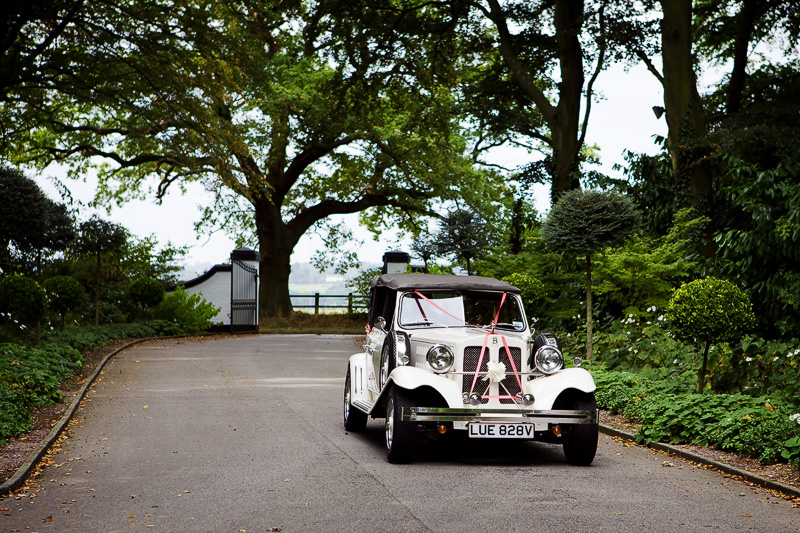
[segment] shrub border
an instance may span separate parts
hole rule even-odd
[[[758,476],[750,472],[743,470],[722,462],[693,453],[685,449],[661,442],[653,441],[645,446],[637,443],[637,445],[647,447],[659,451],[675,455],[698,464],[709,465],[722,473],[741,478],[745,481],[759,485],[764,488],[774,490],[795,497],[800,497],[800,489]],[[636,442],[633,434],[601,424],[599,428],[601,432],[610,436]]]
[[[170,337],[148,337],[132,341],[106,355],[89,378],[85,382],[59,421],[51,430],[37,448],[9,479],[0,486],[0,498],[8,495],[23,485],[39,462],[45,455],[48,450],[58,438],[71,419],[88,390],[109,360],[117,354],[135,345],[152,340],[163,340]]]

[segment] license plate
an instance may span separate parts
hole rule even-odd
[[[534,430],[535,426],[532,424],[508,423],[481,423],[473,422],[468,425],[468,433],[470,438],[515,438],[530,439],[534,438]]]

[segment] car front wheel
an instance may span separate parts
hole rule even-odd
[[[345,383],[344,393],[343,410],[344,426],[347,431],[359,432],[365,429],[367,422],[367,414],[356,408],[352,404],[351,372],[348,365]]]
[[[563,444],[564,453],[566,460],[569,464],[581,466],[587,466],[591,464],[596,454],[598,443],[598,423],[592,424],[575,424],[570,429]],[[566,407],[567,409],[582,410],[589,410],[593,411],[597,409],[596,399],[593,393],[578,393]]]
[[[389,396],[386,413],[385,431],[386,435],[387,458],[390,463],[399,464],[406,464],[411,462],[413,454],[416,436],[416,423],[401,420],[401,411],[403,407],[414,407],[415,403],[407,396],[403,390],[397,387],[393,387]]]

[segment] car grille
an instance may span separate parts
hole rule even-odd
[[[515,376],[513,369],[521,370],[521,348],[511,346],[510,351],[515,365],[512,365],[505,347],[500,347],[498,361],[504,364],[506,368],[506,377],[501,383],[506,388],[500,387],[500,396],[514,396],[521,391],[519,382]],[[481,351],[481,346],[469,346],[464,349],[463,367],[464,373],[462,380],[462,391],[469,394],[474,377],[472,373],[477,367]],[[490,401],[483,392],[486,387],[486,381],[481,380],[488,370],[488,363],[490,359],[490,349],[487,347],[478,375],[474,391],[483,394],[482,405]],[[515,404],[515,399],[504,397],[499,400],[501,404]]]

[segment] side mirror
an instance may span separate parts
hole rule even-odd
[[[377,328],[384,332],[386,332],[386,320],[381,316],[377,316],[374,322],[374,323]]]

